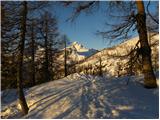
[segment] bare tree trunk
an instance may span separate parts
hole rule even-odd
[[[129,72],[128,70],[129,74],[129,75],[133,75],[134,74],[133,69],[133,59],[134,55],[133,54],[135,53],[131,53],[130,55],[129,62]],[[132,49],[131,50],[132,52]]]
[[[45,80],[48,81],[50,80],[49,67],[48,54],[48,18],[45,18]],[[46,14],[46,17],[48,17],[48,14]]]
[[[52,48],[52,44],[50,44],[49,47],[49,59],[48,57],[49,61],[49,66],[48,70],[49,68],[50,77],[48,78],[52,79],[50,78],[54,78],[53,68],[54,66],[54,60],[53,62],[54,58],[54,54],[53,56],[54,52]]]
[[[1,23],[3,23],[5,16],[5,11],[4,4],[1,4]],[[2,35],[3,35],[3,34],[2,33]]]
[[[17,79],[17,87],[19,98],[19,103],[20,103],[23,114],[27,114],[29,109],[27,104],[26,101],[23,90],[23,83],[22,85],[23,81],[23,62],[24,46],[25,41],[26,25],[27,9],[27,3],[25,0],[23,3],[21,23],[21,32],[19,46],[19,51],[18,60],[18,64]]]
[[[143,1],[136,1],[137,9],[138,9],[138,13],[136,17],[139,37],[141,46],[142,54],[142,62],[143,66],[144,82],[144,86],[147,88],[153,88],[157,87],[156,80],[156,78],[154,74],[151,60],[151,49],[149,45],[147,36],[146,21],[146,17]]]
[[[64,35],[64,40],[65,44],[64,42],[65,47],[65,51],[64,60],[64,64],[65,74],[65,78],[67,75],[67,53],[66,46],[67,42],[66,44],[66,39]]]
[[[103,75],[102,68],[102,60],[100,56],[99,60],[99,64],[100,62],[99,67],[99,76],[102,76]]]
[[[36,85],[35,84],[35,33],[34,29],[35,25],[33,20],[32,22],[31,29],[31,46],[32,52],[31,50],[32,54],[31,56],[32,60],[32,64],[31,62],[32,66],[32,71],[31,69],[32,74],[31,72],[32,76],[31,74],[32,80],[32,86]]]

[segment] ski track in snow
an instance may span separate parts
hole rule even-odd
[[[52,82],[46,83],[30,88],[26,93],[26,98],[30,109],[28,115],[22,117],[18,110],[15,112],[12,111],[12,115],[8,115],[7,117],[3,116],[3,118],[37,118],[35,119],[42,118],[60,118],[58,119],[65,118],[80,118],[78,119],[87,118],[129,118],[158,118],[158,92],[154,94],[157,89],[152,90],[143,88],[139,83],[135,82],[135,78],[129,82],[129,85],[126,85],[126,77],[116,78],[98,77],[83,75],[76,75],[71,76],[67,77],[61,80],[57,80]],[[2,114],[6,111],[2,109]]]

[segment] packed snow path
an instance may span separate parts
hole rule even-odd
[[[6,105],[2,110],[2,117],[7,118],[33,118],[37,119],[44,118],[76,118],[118,118],[158,118],[158,89],[146,89],[141,86],[137,81],[137,79],[142,79],[137,77],[132,77],[128,85],[126,85],[127,77],[116,78],[98,77],[89,76],[83,75],[75,74],[67,77],[63,79],[43,84],[33,87],[26,91],[26,98],[30,109],[28,115],[22,117],[19,112],[18,107],[13,110],[10,110],[9,116],[4,113],[8,110],[7,107],[10,106],[14,106],[15,102],[9,105]]]

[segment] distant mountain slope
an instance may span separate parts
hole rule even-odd
[[[138,37],[134,37],[134,38],[128,40],[118,45],[114,46],[113,47],[104,49],[98,52],[92,56],[88,57],[85,61],[81,63],[76,65],[77,69],[79,69],[79,67],[85,66],[92,65],[93,71],[94,69],[96,67],[94,66],[99,64],[99,58],[101,57],[103,66],[104,65],[106,65],[103,69],[109,74],[115,76],[119,70],[120,65],[122,67],[121,72],[126,72],[126,70],[124,68],[125,63],[128,61],[128,57],[119,57],[122,56],[127,55],[130,51],[130,50],[134,48],[134,47],[138,41]],[[152,58],[153,64],[159,64],[157,63],[159,62],[155,63],[154,62],[153,58],[154,60],[155,58],[157,62],[158,60],[159,39],[159,35],[155,35],[150,41],[149,39],[149,44],[151,45],[152,53]]]

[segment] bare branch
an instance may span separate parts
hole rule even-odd
[[[149,10],[150,0],[147,5],[147,12],[149,16],[150,16],[155,23],[159,24],[159,21],[154,18],[151,14]]]
[[[90,8],[97,2],[99,1],[91,1],[86,3],[85,1],[85,4],[80,4],[80,5],[76,7],[75,12],[71,15],[72,16],[65,21],[69,21],[73,22],[74,21],[76,17],[78,17],[81,12],[86,10]],[[72,3],[67,3],[70,4]]]

